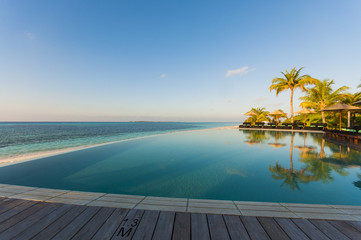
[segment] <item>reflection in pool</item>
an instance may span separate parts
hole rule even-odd
[[[0,168],[0,183],[86,191],[171,197],[219,199],[249,201],[292,202],[301,203],[344,204],[361,205],[361,153],[353,147],[324,138],[323,134],[294,132],[222,129],[224,130],[208,130],[185,132],[152,137],[107,145],[17,164]]]

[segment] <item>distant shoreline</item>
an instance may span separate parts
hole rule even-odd
[[[1,167],[21,162],[29,161],[41,158],[53,156],[66,153],[95,147],[110,144],[140,139],[157,136],[177,133],[191,131],[215,130],[224,129],[238,129],[238,126],[228,126],[224,127],[220,127],[204,129],[190,130],[186,130],[176,131],[165,133],[146,136],[132,138],[115,141],[107,142],[105,143],[86,145],[74,147],[71,147],[60,149],[45,151],[41,151],[13,156],[7,157],[0,157],[0,167]]]

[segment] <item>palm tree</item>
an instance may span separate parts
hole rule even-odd
[[[281,73],[283,74],[284,78],[275,78],[272,80],[272,84],[270,87],[270,91],[274,90],[276,91],[276,95],[277,97],[279,93],[288,89],[292,90],[291,91],[290,107],[291,111],[291,123],[293,123],[293,115],[294,117],[293,108],[293,100],[294,90],[298,88],[305,91],[308,90],[304,87],[307,85],[316,83],[316,79],[312,78],[308,75],[300,75],[300,73],[303,68],[303,67],[297,70],[295,67],[289,72],[286,69],[286,73],[282,72]]]
[[[317,111],[321,110],[342,100],[346,96],[345,91],[350,88],[344,85],[333,92],[332,86],[334,84],[334,80],[325,79],[322,81],[316,79],[316,85],[312,88],[308,89],[306,96],[299,98],[304,101],[299,105],[304,108],[309,108],[313,109]],[[324,112],[321,112],[322,118],[323,123],[326,123]]]
[[[349,93],[343,94],[342,104],[343,103],[347,104],[352,105],[356,102],[360,100],[361,100],[361,92],[359,92],[352,94]]]
[[[268,116],[269,112],[264,109],[266,108],[252,108],[251,111],[256,114],[250,117],[245,121],[250,122],[254,123],[255,122],[270,121],[270,118]]]

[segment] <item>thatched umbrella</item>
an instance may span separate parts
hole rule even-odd
[[[308,114],[312,114],[317,113],[313,111],[308,109],[303,109],[297,112],[294,113],[299,114],[304,114],[304,125],[305,127],[306,115]]]
[[[258,114],[256,112],[255,114],[252,110],[244,114],[250,116],[254,116]]]
[[[278,110],[276,110],[268,114],[270,115],[274,115],[276,118],[277,123],[278,121],[280,116],[281,117],[283,115],[285,115],[285,113]]]
[[[333,111],[340,112],[340,126],[339,128],[341,132],[341,123],[342,111],[347,111],[349,114],[351,111],[358,112],[356,111],[361,111],[361,108],[345,104],[341,103],[336,103],[338,104],[333,105],[322,110],[320,111]],[[348,121],[348,127],[350,122],[351,121]],[[349,115],[348,113],[348,119],[350,116]]]

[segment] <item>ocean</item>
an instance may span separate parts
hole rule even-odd
[[[177,131],[203,129],[228,126],[234,126],[238,123],[222,122],[0,122],[0,159],[39,152],[57,150],[74,147],[87,146],[140,137],[172,132]]]

